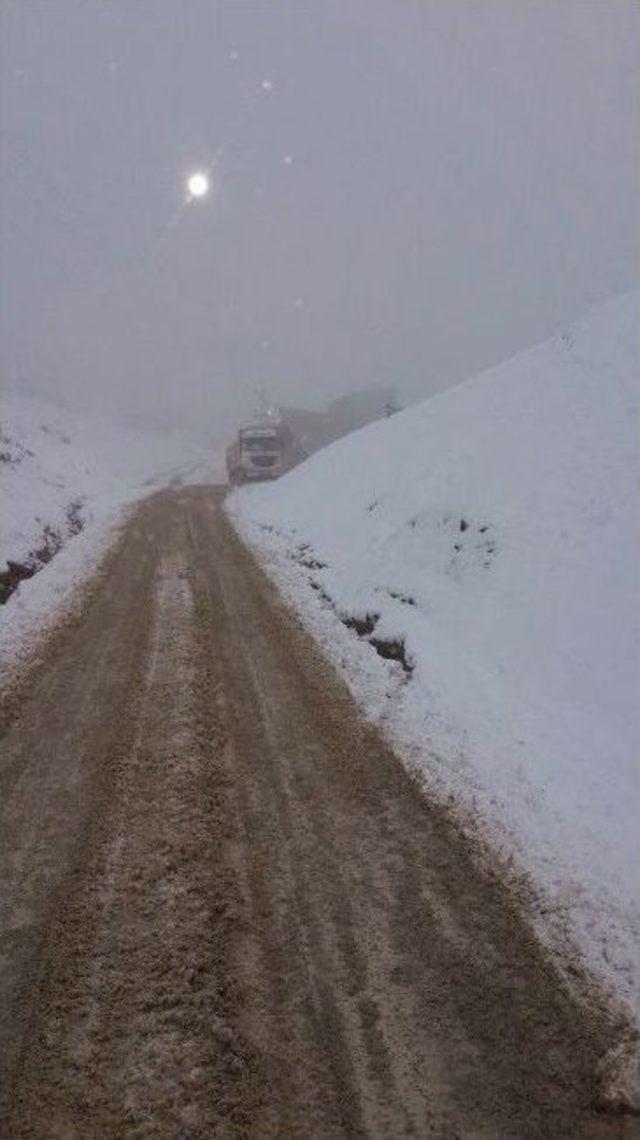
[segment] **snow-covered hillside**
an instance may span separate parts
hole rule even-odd
[[[617,298],[578,322],[570,331],[401,414],[363,429],[318,454],[278,483],[241,489],[227,502],[231,517],[327,649],[370,716],[382,723],[405,757],[422,770],[430,793],[454,804],[516,872],[524,870],[539,893],[538,927],[555,944],[564,931],[583,949],[588,966],[630,1002],[638,989],[639,734],[638,475],[638,295]]]
[[[141,491],[155,482],[168,482],[173,473],[197,478],[197,471],[204,467],[211,473],[212,461],[200,444],[178,432],[162,434],[135,430],[115,421],[70,410],[46,401],[19,396],[3,396],[0,406],[0,472],[3,488],[3,507],[0,519],[0,563],[25,558],[41,541],[45,526],[66,534],[70,505],[78,504],[76,512],[88,524],[123,502],[139,496]]]
[[[46,401],[17,395],[4,395],[0,404],[0,474],[2,505],[0,512],[0,573],[5,581],[8,563],[45,568],[20,584],[0,611],[0,625],[4,645],[2,678],[9,676],[36,632],[43,633],[67,603],[76,584],[92,571],[112,539],[122,506],[175,479],[210,481],[221,476],[219,459],[200,443],[178,432],[144,432],[100,416],[74,411]]]

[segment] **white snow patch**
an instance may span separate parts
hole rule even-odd
[[[582,951],[590,971],[630,1009],[638,1008],[640,919],[638,896],[640,794],[638,540],[638,294],[616,298],[577,323],[570,331],[407,411],[358,431],[314,456],[276,484],[242,488],[226,501],[231,518],[334,661],[371,719],[380,723],[410,765],[419,765],[430,793],[457,804],[509,866],[527,875],[540,897],[537,928],[555,947],[562,932]],[[413,673],[380,658],[367,641],[341,624],[340,615],[379,615],[373,636],[403,640]]]

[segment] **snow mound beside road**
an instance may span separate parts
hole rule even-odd
[[[556,948],[566,935],[583,951],[587,967],[627,1005],[638,999],[639,725],[638,486],[638,295],[631,293],[596,309],[564,334],[402,413],[353,434],[316,455],[276,484],[241,489],[227,501],[231,517],[336,663],[370,717],[380,722],[407,760],[421,769],[428,790],[472,820],[508,869],[525,873],[538,892],[538,928]]]
[[[3,650],[1,684],[8,684],[22,660],[70,602],[75,587],[91,574],[112,542],[123,507],[173,480],[196,482],[220,478],[219,461],[199,443],[179,432],[145,432],[105,417],[74,411],[42,399],[3,394],[0,410],[0,479],[2,487],[2,508],[0,512],[0,567],[4,597],[20,578],[20,567],[39,571],[22,582],[0,610]],[[8,562],[19,569],[7,575]]]

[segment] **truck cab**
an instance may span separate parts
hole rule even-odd
[[[283,450],[282,434],[278,425],[259,427],[250,427],[241,429],[239,433],[240,459],[243,470],[248,477],[262,478],[275,476],[280,474]]]
[[[283,472],[284,441],[280,424],[254,425],[241,428],[236,439],[227,452],[227,466],[230,482],[237,484],[247,481],[275,478]]]

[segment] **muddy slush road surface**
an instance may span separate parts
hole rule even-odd
[[[426,802],[392,753],[359,718],[350,698],[224,519],[219,489],[191,488],[165,491],[144,502],[86,596],[81,615],[54,634],[43,660],[5,710],[0,808],[2,1136],[83,1140],[110,1138],[318,1137],[554,1138],[628,1136],[630,1124],[595,1111],[594,1065],[610,1043],[607,1025],[575,1009],[496,876],[476,869],[471,852],[446,817]]]

